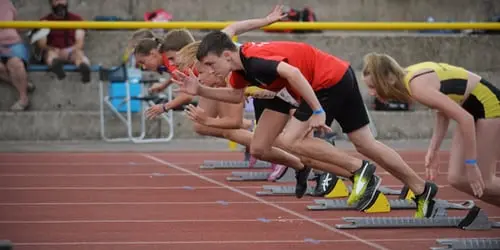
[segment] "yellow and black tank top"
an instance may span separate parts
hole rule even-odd
[[[411,80],[423,75],[434,72],[436,73],[440,81],[440,92],[446,95],[451,99],[462,106],[466,110],[473,115],[475,119],[494,118],[500,118],[500,90],[487,81],[483,79],[477,84],[471,92],[466,100],[464,100],[466,92],[468,79],[468,71],[463,68],[444,63],[430,62],[417,63],[406,68],[407,73],[404,80],[408,91],[410,91],[409,84]]]

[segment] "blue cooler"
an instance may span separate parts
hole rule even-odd
[[[139,97],[142,93],[142,87],[140,82],[141,80],[142,74],[140,70],[135,68],[126,68],[126,76],[119,80],[119,76],[114,79],[110,79],[109,90],[109,94],[110,100],[113,106],[120,112],[127,112],[127,103],[125,102],[126,94],[126,85],[124,79],[128,79],[129,84],[131,101],[130,100],[131,112],[134,113],[141,112],[141,100],[135,100],[134,97]]]

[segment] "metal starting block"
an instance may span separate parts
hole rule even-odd
[[[335,228],[344,229],[382,228],[459,228],[465,230],[489,230],[493,228],[500,228],[500,223],[490,221],[485,212],[477,206],[474,206],[465,217],[458,217],[438,216],[430,218],[398,217],[344,217],[343,220],[351,224],[337,224]]]
[[[320,210],[356,210],[355,206],[349,206],[346,200],[320,199],[314,201],[316,205],[307,205],[308,209],[317,211]],[[475,205],[474,201],[470,200],[466,201],[462,203],[451,203],[445,200],[435,200],[436,204],[435,206],[439,206],[445,209],[464,210],[468,210],[472,209]],[[388,200],[390,208],[395,210],[410,209],[416,209],[416,203],[411,200],[397,199],[393,200]]]
[[[231,181],[267,181],[268,178],[271,173],[271,171],[267,172],[260,172],[254,171],[256,172],[232,172],[231,176],[227,177],[226,180]],[[295,170],[292,168],[287,168],[286,172],[284,173],[282,177],[277,180],[276,182],[294,182],[296,181],[295,176]],[[311,171],[308,179],[312,181],[315,177],[314,173]]]
[[[487,250],[500,249],[500,238],[461,238],[463,239],[457,238],[459,239],[436,239],[437,243],[441,245],[446,245],[439,247],[431,247],[430,250],[446,250],[444,249],[451,250]]]
[[[264,191],[257,191],[256,194],[258,196],[295,196],[295,186],[282,186],[264,185],[263,187]],[[305,194],[305,195],[310,196],[315,196],[315,187],[313,187],[309,186]]]
[[[347,197],[349,194],[348,190],[343,181],[335,175],[330,173],[318,173],[312,178],[317,184],[309,186],[305,194],[306,195],[316,197],[339,198],[343,197]],[[263,185],[263,191],[258,191],[255,195],[262,196],[288,196],[295,195],[295,186],[281,186]]]
[[[231,161],[213,160],[205,160],[203,164],[199,167],[202,169],[249,169],[250,167],[249,165],[249,161],[241,161],[235,160]],[[271,168],[271,163],[263,161],[258,161],[250,168],[260,169],[264,169]]]
[[[266,185],[263,185],[262,188],[263,190],[256,193],[259,196],[282,196],[295,195],[295,187],[293,186]],[[325,195],[326,198],[340,198],[349,196],[349,191],[351,190],[349,185],[348,191],[344,192],[334,187],[333,191]],[[379,189],[380,192],[386,195],[398,195],[399,191],[382,186],[380,186]],[[310,186],[306,194],[307,195],[318,197],[317,195],[313,195],[313,192],[309,193],[309,189],[314,190],[316,186]],[[314,200],[317,201],[339,201],[337,200]],[[324,209],[317,209],[320,210],[326,210]]]
[[[383,186],[380,186],[378,189],[380,192],[386,195],[401,195],[402,190],[398,190]],[[352,192],[352,186],[349,185],[347,186],[349,193]]]

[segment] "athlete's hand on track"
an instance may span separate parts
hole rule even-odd
[[[468,180],[475,196],[478,197],[482,197],[485,186],[479,166],[476,164],[472,164],[474,165],[465,165],[466,169]]]
[[[283,13],[283,5],[276,5],[272,12],[266,16],[267,21],[271,24],[278,21],[289,15],[287,13]]]
[[[201,124],[206,125],[206,121],[208,117],[203,109],[199,107],[189,104],[186,109],[185,111],[188,116],[189,119],[193,121]]]
[[[183,92],[187,94],[194,95],[198,95],[199,87],[200,89],[200,84],[198,78],[196,77],[191,69],[188,69],[189,74],[187,75],[177,70],[173,72],[177,78],[177,79],[172,78],[172,81],[179,85],[179,87],[178,91]]]
[[[433,181],[434,181],[438,174],[439,166],[439,161],[437,156],[436,158],[436,151],[433,150],[429,148],[425,157],[425,163],[424,161],[426,172],[426,179]]]
[[[310,119],[310,127],[308,132],[310,132],[312,130],[317,130],[321,132],[319,133],[325,133],[332,132],[332,129],[325,124],[326,117],[325,112],[320,113],[322,114],[313,114]]]

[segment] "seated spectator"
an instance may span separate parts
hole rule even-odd
[[[11,108],[12,111],[23,111],[28,108],[29,104],[28,92],[34,89],[34,86],[28,83],[28,76],[26,70],[26,68],[29,62],[29,55],[28,50],[17,31],[14,29],[0,29],[0,78],[2,81],[9,82],[16,88],[19,94],[19,99]],[[0,21],[14,21],[16,14],[16,10],[10,0],[0,0]]]
[[[83,29],[54,29],[56,30],[51,30],[47,37],[37,41],[38,46],[43,50],[43,59],[46,64],[49,65],[51,71],[57,75],[58,79],[62,79],[65,77],[65,73],[63,69],[65,62],[69,61],[77,66],[82,75],[82,80],[85,84],[90,81],[90,62],[83,52],[85,32]],[[50,0],[52,11],[53,12],[40,19],[42,20],[51,21],[84,21],[79,15],[68,11],[68,5],[67,0]]]

